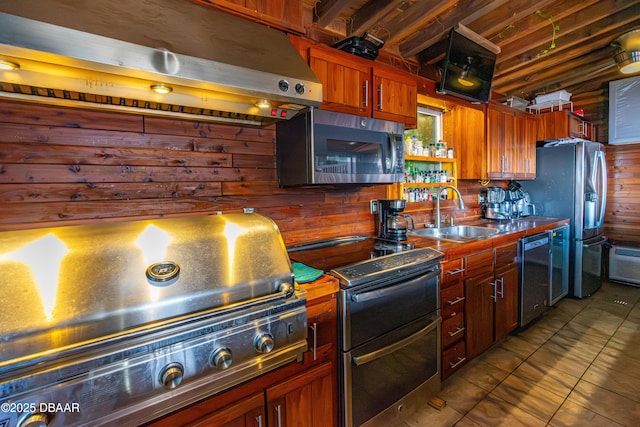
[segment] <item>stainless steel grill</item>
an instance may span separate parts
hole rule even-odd
[[[0,397],[2,426],[26,426],[34,420],[43,420],[45,426],[94,425],[113,424],[138,425],[297,359],[306,351],[306,312],[304,295],[294,289],[292,269],[280,234],[274,222],[257,214],[233,214],[7,232],[0,234],[0,292],[4,302],[0,307]]]

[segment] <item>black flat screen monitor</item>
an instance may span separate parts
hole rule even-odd
[[[496,59],[496,54],[491,51],[452,29],[449,34],[449,43],[443,65],[442,77],[439,86],[439,92],[461,97],[471,101],[476,101],[488,103],[491,92],[491,87]]]

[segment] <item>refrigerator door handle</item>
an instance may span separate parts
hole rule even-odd
[[[596,153],[596,159],[599,166],[601,187],[600,191],[601,200],[601,204],[600,213],[598,218],[596,222],[596,227],[602,227],[604,223],[604,218],[606,206],[607,196],[607,175],[606,166],[605,155],[604,151],[598,150]]]
[[[606,236],[600,236],[596,241],[591,243],[587,243],[583,244],[583,248],[588,248],[604,244],[608,239]]]

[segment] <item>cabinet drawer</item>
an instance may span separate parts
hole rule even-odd
[[[501,246],[495,248],[495,269],[500,268],[517,262],[517,241],[509,244]]]
[[[307,304],[307,316],[308,334],[307,339],[308,345],[308,349],[307,353],[314,361],[322,357],[316,352],[321,346],[329,345],[335,348],[337,344],[337,302],[335,294],[323,302]],[[314,358],[314,350],[316,351]]]
[[[447,288],[441,291],[441,314],[443,321],[447,319],[464,313],[464,287],[462,281],[458,281],[456,285]]]
[[[457,341],[461,340],[464,336],[465,327],[464,324],[464,315],[461,313],[455,316],[443,321],[442,326],[442,347],[445,348],[449,346]]]
[[[466,352],[465,345],[464,341],[461,341],[446,349],[442,354],[442,378],[444,379],[448,377],[456,371],[465,364],[466,360]]]
[[[465,277],[469,278],[473,277],[489,272],[493,272],[493,260],[494,258],[493,249],[490,249],[474,254],[466,256],[466,268]]]
[[[459,279],[463,277],[464,273],[464,267],[462,258],[443,262],[441,263],[441,267],[442,271],[441,276],[441,281],[440,286],[442,290],[456,283]]]

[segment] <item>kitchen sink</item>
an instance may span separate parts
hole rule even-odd
[[[428,228],[410,231],[410,233],[421,236],[438,238],[440,239],[460,241],[466,241],[478,239],[490,236],[499,233],[499,228],[473,226],[463,225],[455,226],[437,228]]]

